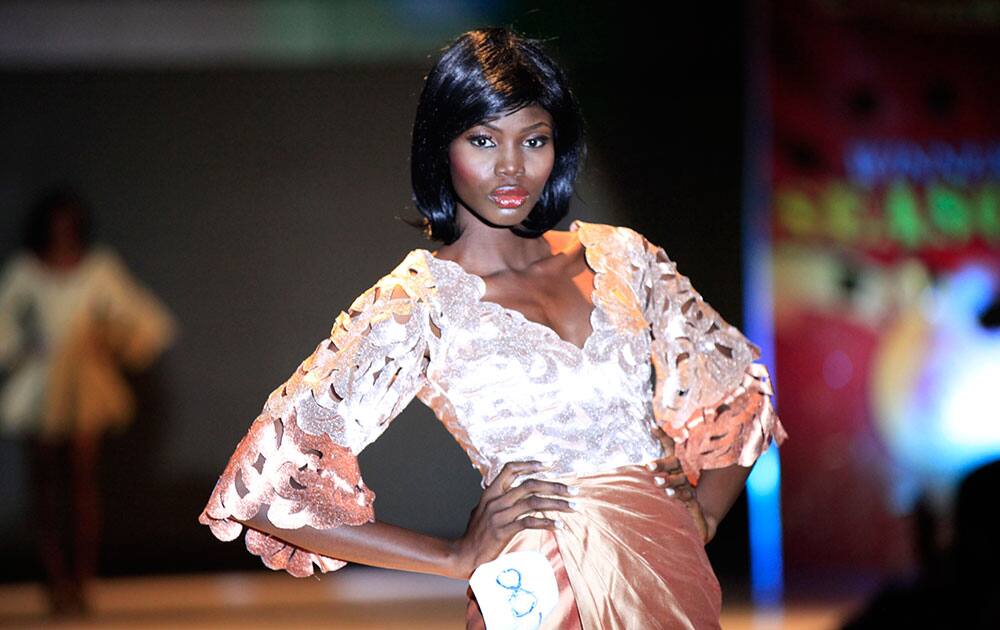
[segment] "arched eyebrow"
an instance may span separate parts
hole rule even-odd
[[[529,131],[539,127],[544,126],[551,128],[551,125],[547,122],[541,121],[528,126],[522,129],[522,132]],[[501,129],[488,123],[489,122],[485,122],[481,125],[495,131],[502,131]]]

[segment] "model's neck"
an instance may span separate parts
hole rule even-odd
[[[460,238],[446,248],[447,257],[460,262],[465,269],[478,275],[484,276],[506,271],[524,269],[545,258],[553,256],[556,252],[552,242],[544,235],[538,238],[527,238],[516,235],[508,228],[488,225],[463,208],[458,207],[456,219],[462,232]]]

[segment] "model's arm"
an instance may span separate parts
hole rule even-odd
[[[249,527],[272,535],[298,547],[346,561],[387,568],[439,575],[456,578],[463,577],[458,567],[455,542],[423,534],[397,526],[377,521],[354,526],[342,526],[319,530],[306,525],[298,529],[281,529],[271,524],[264,515],[269,505],[263,504],[259,513],[249,520],[234,519]]]
[[[697,488],[693,487],[678,458],[673,455],[673,440],[657,426],[651,431],[663,444],[666,457],[651,463],[650,468],[658,479],[656,483],[664,488],[669,496],[675,496],[684,501],[695,520],[706,544],[714,538],[718,525],[726,515],[744,488],[746,480],[752,468],[734,464],[726,467],[701,471]]]
[[[235,519],[249,527],[267,533],[286,542],[313,552],[347,561],[386,568],[439,575],[456,579],[468,579],[478,565],[495,559],[513,536],[523,528],[550,529],[557,526],[555,520],[527,515],[537,510],[571,511],[568,500],[555,497],[569,497],[570,489],[563,484],[535,479],[528,480],[514,488],[509,488],[518,474],[529,474],[542,468],[538,462],[513,462],[507,464],[491,485],[485,489],[463,536],[455,540],[439,538],[390,524],[376,521],[358,525],[316,529],[307,525],[297,529],[284,529],[274,526],[265,516],[269,506],[264,503],[253,518],[247,520]]]
[[[694,518],[705,544],[712,540],[720,523],[741,493],[751,469],[736,464],[723,468],[702,471],[697,488],[692,486],[676,457],[670,456],[657,462],[654,472],[660,473],[658,484],[664,487],[670,496],[675,496],[683,500]]]
[[[704,516],[706,528],[705,543],[709,542],[715,535],[718,525],[726,515],[741,493],[752,468],[736,464],[717,469],[703,470],[696,491],[696,497]]]
[[[414,279],[408,262],[396,268],[339,314],[329,337],[323,340],[285,383],[272,391],[264,408],[234,451],[198,520],[222,541],[234,540],[248,527],[245,538],[247,550],[260,557],[266,566],[303,578],[314,574],[314,565],[324,572],[338,569],[350,561],[384,567],[467,579],[478,565],[493,560],[520,529],[554,527],[553,514],[531,514],[543,510],[569,510],[569,503],[560,498],[570,490],[564,485],[529,478],[542,467],[539,463],[509,462],[483,493],[463,536],[452,542],[374,520],[374,495],[361,478],[357,454],[376,439],[422,387],[437,338],[428,305],[420,296],[426,279]],[[514,484],[519,475],[529,480]]]
[[[686,501],[701,529],[705,543],[712,539],[717,527],[739,495],[756,460],[773,439],[779,445],[787,436],[770,400],[773,394],[767,367],[754,361],[760,358],[760,349],[719,315],[692,286],[689,279],[681,274],[662,248],[644,240],[649,264],[649,292],[644,314],[650,322],[652,337],[652,357],[656,378],[653,403],[655,421],[670,437],[659,431],[658,436],[672,459],[658,469],[664,474],[664,484]]]

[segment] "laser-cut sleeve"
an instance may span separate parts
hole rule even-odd
[[[421,386],[431,352],[428,338],[438,334],[430,319],[428,304],[420,298],[419,273],[404,263],[357,298],[346,312],[339,313],[328,338],[323,340],[288,380],[271,393],[263,409],[236,448],[198,520],[222,541],[236,540],[244,526],[236,520],[253,518],[263,503],[270,506],[265,517],[278,528],[296,529],[306,525],[319,529],[374,522],[374,493],[363,484],[356,455],[383,433],[391,421],[408,405]],[[249,552],[259,556],[267,567],[301,577],[313,575],[315,565],[324,573],[343,567],[347,562],[297,547],[268,534],[247,527],[245,542]]]
[[[758,362],[761,349],[719,315],[692,286],[689,279],[680,273],[663,249],[644,239],[649,265],[645,281],[646,299],[644,310],[652,332],[651,357],[655,373],[653,408],[655,421],[675,441],[675,453],[692,483],[697,483],[702,470],[720,468],[735,464],[750,467],[774,439],[780,445],[788,436],[772,405],[773,392],[767,368]]]

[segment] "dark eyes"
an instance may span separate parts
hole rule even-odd
[[[493,140],[490,136],[483,134],[477,134],[469,137],[468,139],[471,144],[478,148],[491,148],[496,146]],[[524,142],[527,147],[532,149],[544,147],[549,141],[549,137],[545,135],[538,135],[527,138]]]
[[[489,136],[483,135],[474,135],[469,137],[469,141],[473,146],[481,148],[491,145],[492,141]]]

